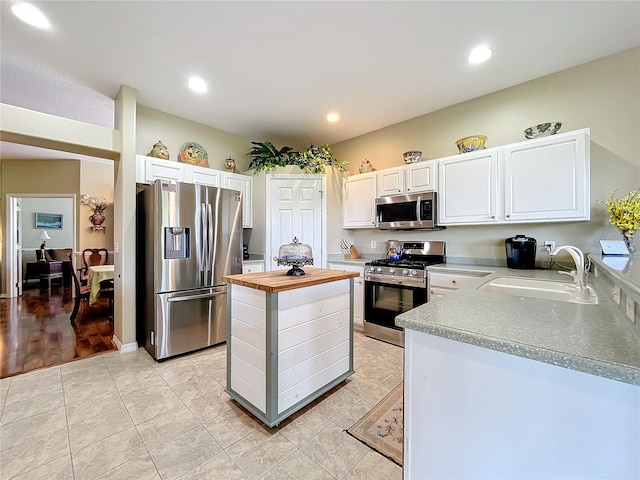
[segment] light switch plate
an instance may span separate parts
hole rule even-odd
[[[605,255],[629,255],[629,252],[625,244],[622,240],[599,240],[602,248],[602,253]]]

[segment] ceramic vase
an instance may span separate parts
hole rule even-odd
[[[235,171],[235,160],[232,158],[227,158],[226,160],[225,158],[224,165],[225,171],[232,173]]]
[[[94,226],[101,226],[105,219],[105,217],[103,214],[96,211],[94,211],[93,215],[89,217],[90,220]]]
[[[623,240],[630,254],[635,254],[636,252],[636,246],[635,239],[634,235],[628,236],[626,236],[623,232]]]

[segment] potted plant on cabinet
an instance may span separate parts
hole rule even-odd
[[[328,145],[317,147],[311,145],[303,152],[294,151],[291,147],[285,146],[279,149],[270,142],[250,142],[254,145],[246,155],[252,157],[249,168],[254,170],[256,174],[263,170],[268,172],[279,166],[282,167],[289,165],[297,166],[301,169],[308,173],[319,174],[324,174],[327,166],[331,166],[337,170],[342,172],[346,171],[346,166],[348,162],[340,162],[335,159]]]

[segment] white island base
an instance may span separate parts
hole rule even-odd
[[[276,425],[353,374],[353,323],[352,319],[353,279],[344,277],[340,280],[278,292],[271,292],[236,284],[229,285],[229,340],[227,346],[227,393],[269,427]]]
[[[412,330],[407,328],[405,332],[405,379],[404,480],[448,479],[640,479],[640,387]]]

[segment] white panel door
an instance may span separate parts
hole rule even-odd
[[[314,267],[321,268],[322,248],[322,206],[322,181],[318,178],[297,178],[293,179],[273,177],[270,182],[269,198],[270,202],[270,211],[268,212],[267,227],[270,231],[270,250],[267,254],[266,262],[270,270],[289,268],[282,266],[278,267],[272,257],[277,257],[281,245],[290,243],[295,236],[299,242],[311,246],[315,262]]]

